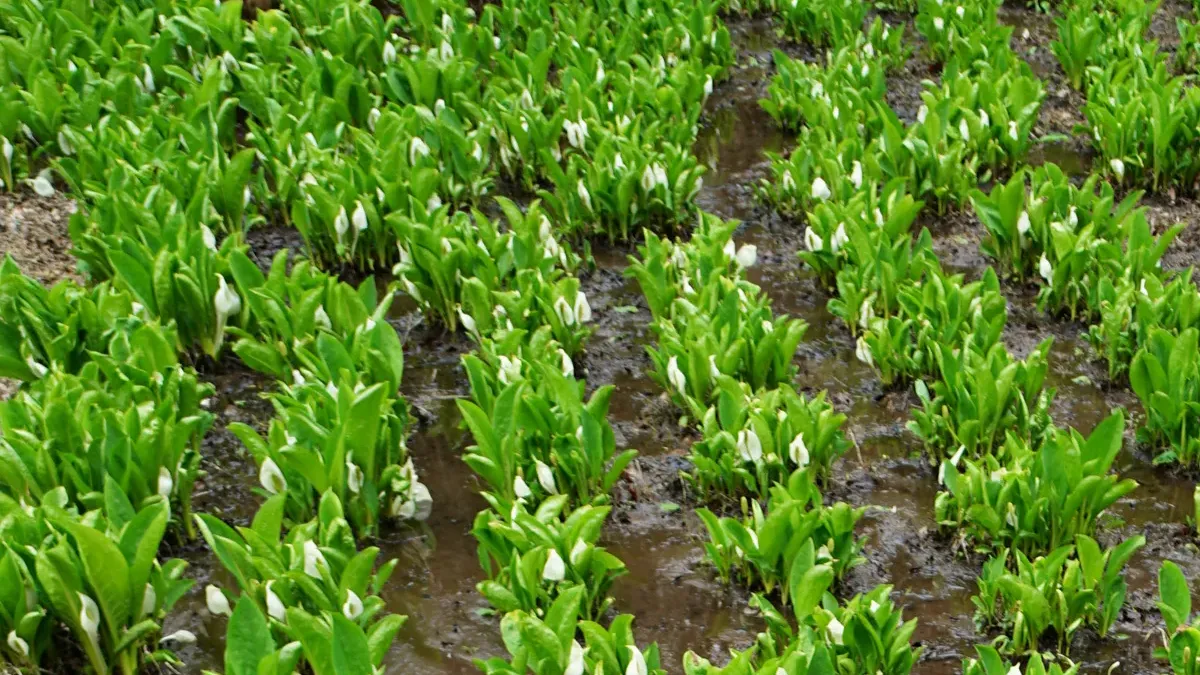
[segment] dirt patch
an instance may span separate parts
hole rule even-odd
[[[293,259],[303,253],[305,249],[305,243],[301,234],[296,228],[280,225],[270,225],[252,229],[247,233],[245,238],[250,250],[250,256],[264,272],[269,269],[272,261],[276,254],[283,249],[289,251],[289,259]]]
[[[29,192],[22,191],[15,193],[0,193],[0,255],[11,255],[23,272],[49,286],[65,278],[79,279],[74,258],[69,252],[72,247],[68,232],[68,222],[76,207],[74,201],[61,195],[48,198],[39,197]]]

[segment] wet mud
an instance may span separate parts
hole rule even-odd
[[[885,391],[872,371],[854,358],[854,340],[845,326],[825,309],[830,293],[798,265],[804,225],[784,219],[755,200],[752,186],[770,174],[764,151],[786,152],[792,141],[757,107],[772,74],[771,49],[782,44],[763,20],[740,20],[731,25],[742,55],[732,78],[718,85],[695,150],[709,170],[698,202],[708,211],[744,222],[734,238],[758,246],[759,262],[748,274],[771,297],[776,312],[803,318],[810,326],[797,354],[797,388],[811,395],[823,390],[847,417],[846,432],[857,444],[835,466],[824,498],[870,507],[859,528],[867,536],[866,563],[851,571],[838,590],[844,597],[890,583],[906,617],[920,619],[914,639],[925,647],[917,675],[958,673],[961,659],[992,637],[974,629],[972,597],[982,560],[964,553],[934,522],[933,502],[940,485],[917,440],[904,429],[917,398],[909,390]],[[596,316],[595,331],[576,364],[591,389],[610,383],[615,387],[610,414],[619,445],[641,453],[613,492],[614,510],[601,540],[630,570],[614,584],[615,611],[634,614],[639,642],[658,641],[668,673],[681,673],[680,660],[688,649],[721,664],[731,649],[745,649],[762,626],[742,589],[721,586],[703,559],[704,532],[679,476],[694,435],[679,426],[677,414],[648,375],[645,346],[653,343],[649,312],[636,284],[622,275],[633,248],[594,244],[595,267],[579,274]],[[372,544],[401,561],[383,594],[389,610],[410,617],[385,662],[385,672],[420,675],[474,673],[473,659],[504,655],[498,622],[474,587],[483,577],[470,531],[475,514],[484,507],[479,482],[460,458],[471,437],[462,429],[455,399],[467,395],[467,383],[458,361],[472,343],[424,322],[409,304],[397,299],[394,321],[404,340],[407,361],[402,392],[412,404],[415,419],[408,447],[435,503],[426,523],[389,528]],[[1146,675],[1164,670],[1150,659],[1162,623],[1155,608],[1157,567],[1162,559],[1174,559],[1191,579],[1200,578],[1200,557],[1185,524],[1195,480],[1153,465],[1130,435],[1116,469],[1142,486],[1113,509],[1099,536],[1106,545],[1140,532],[1149,542],[1127,567],[1130,595],[1116,630],[1128,640],[1079,635],[1071,655],[1096,674],[1121,661],[1119,672]],[[1123,385],[1109,383],[1082,335],[1087,325],[1042,315],[1029,289],[1005,281],[1010,313],[1004,343],[1020,357],[1049,335],[1055,338],[1047,386],[1055,387],[1054,421],[1087,432],[1115,406],[1137,412],[1136,400]],[[256,469],[226,426],[236,420],[262,428],[272,413],[260,396],[272,383],[231,365],[208,376],[219,388],[211,408],[219,419],[204,444],[206,477],[197,488],[196,507],[238,524],[247,523],[259,502]],[[197,585],[167,622],[166,631],[188,628],[199,640],[182,653],[188,674],[221,667],[225,622],[204,610],[203,585],[232,583],[202,543],[174,544],[166,554],[187,558]],[[941,217],[922,216],[947,267],[976,279],[990,262],[978,250],[982,227],[969,211]],[[896,77],[888,98],[902,118],[914,118],[921,80],[938,75],[919,53]],[[1004,9],[1003,19],[1030,28],[1026,39],[1018,26],[1017,46],[1040,61],[1054,35],[1052,19],[1021,9]],[[301,248],[295,234],[280,229],[250,234],[249,241],[261,265],[281,248]],[[1155,222],[1200,221],[1196,202],[1155,199],[1150,202]],[[1185,231],[1168,255],[1170,267],[1189,266],[1200,253],[1200,241]],[[1061,150],[1042,149],[1046,161],[1078,161],[1081,173],[1088,163],[1068,143]],[[1065,123],[1043,120],[1046,130],[1059,130]],[[1064,95],[1064,106],[1078,110],[1078,100]]]

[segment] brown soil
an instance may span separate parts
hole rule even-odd
[[[51,285],[64,278],[78,278],[75,261],[69,252],[72,246],[68,234],[68,221],[75,208],[74,201],[61,195],[45,198],[24,191],[15,193],[0,193],[0,256],[11,255],[23,272],[47,285]]]

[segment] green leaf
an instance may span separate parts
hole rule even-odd
[[[116,636],[120,634],[131,614],[132,599],[129,585],[130,569],[118,546],[103,533],[85,525],[63,519],[60,524],[70,532],[76,541],[80,557],[83,562],[87,582],[93,591],[111,635]],[[139,598],[143,589],[138,587]]]
[[[225,652],[225,675],[256,675],[260,663],[273,652],[275,644],[265,617],[252,598],[244,594],[238,600],[227,626]]]
[[[1164,561],[1160,569],[1159,578],[1160,601],[1159,606],[1167,625],[1167,632],[1173,635],[1180,625],[1184,624],[1189,620],[1191,612],[1191,598],[1187,581],[1179,567],[1170,561]]]
[[[361,628],[340,614],[333,614],[333,662],[336,675],[373,675],[373,666],[371,662],[368,640]]]

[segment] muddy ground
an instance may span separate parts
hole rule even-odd
[[[873,506],[859,526],[868,539],[865,564],[853,570],[839,592],[848,595],[890,583],[907,616],[920,619],[915,638],[925,649],[917,674],[958,673],[960,660],[990,636],[975,631],[971,599],[982,560],[957,554],[952,540],[938,532],[931,509],[939,485],[915,438],[903,429],[917,398],[906,391],[884,391],[874,373],[855,359],[852,336],[824,307],[830,296],[796,261],[803,228],[755,202],[752,187],[769,173],[764,151],[787,152],[793,144],[758,106],[772,72],[771,50],[778,46],[793,56],[812,58],[814,50],[780,41],[764,20],[735,20],[731,25],[741,54],[733,78],[717,87],[696,151],[709,170],[699,202],[705,210],[745,222],[735,238],[758,245],[759,261],[749,275],[772,299],[777,312],[802,317],[810,326],[797,355],[797,387],[808,393],[827,390],[833,403],[849,416],[845,431],[858,444],[836,465],[826,499]],[[637,285],[621,274],[634,248],[595,245],[596,269],[581,276],[596,315],[595,332],[579,361],[591,386],[616,385],[610,415],[620,446],[637,448],[642,454],[616,489],[603,543],[626,562],[630,572],[615,584],[616,611],[635,614],[639,642],[658,641],[668,673],[681,672],[680,659],[688,649],[721,664],[730,650],[747,647],[763,624],[748,608],[746,592],[718,584],[703,560],[704,531],[678,478],[694,435],[678,425],[677,414],[645,373],[650,365],[643,348],[653,342],[648,311]],[[504,654],[497,623],[473,587],[482,577],[469,528],[483,504],[475,477],[459,457],[471,439],[460,427],[455,399],[468,393],[458,360],[473,345],[424,323],[406,302],[397,302],[395,323],[405,340],[407,362],[403,388],[418,422],[408,446],[436,504],[429,522],[385,532],[376,545],[401,563],[384,593],[389,610],[410,616],[386,663],[386,672],[419,675],[473,673],[472,659]],[[1125,636],[1102,641],[1086,633],[1077,638],[1071,655],[1097,674],[1120,660],[1119,673],[1151,674],[1163,669],[1150,658],[1161,623],[1155,607],[1155,575],[1161,559],[1172,559],[1193,579],[1200,578],[1200,559],[1183,520],[1191,507],[1193,480],[1153,466],[1131,435],[1117,468],[1142,486],[1114,508],[1100,535],[1105,544],[1142,532],[1149,542],[1126,569],[1131,593],[1116,631]],[[1054,421],[1087,432],[1116,405],[1138,414],[1136,400],[1124,385],[1106,382],[1105,371],[1080,335],[1087,325],[1045,317],[1035,309],[1032,289],[1005,282],[1011,309],[1004,342],[1022,357],[1047,335],[1055,338],[1048,385],[1057,388]],[[265,427],[272,409],[260,396],[272,383],[226,362],[205,375],[219,387],[212,408],[220,421],[204,442],[206,478],[197,488],[196,508],[245,525],[258,504],[256,469],[226,426],[234,420]],[[1014,27],[1014,45],[1047,83],[1047,98],[1035,134],[1068,137],[1036,148],[1031,161],[1057,161],[1075,175],[1086,172],[1091,155],[1072,127],[1082,121],[1082,97],[1067,88],[1048,46],[1056,34],[1052,16],[1005,6],[1000,18]],[[188,674],[221,667],[224,623],[204,610],[202,587],[231,581],[200,543],[172,545],[170,553],[189,559],[197,586],[167,622],[166,631],[187,627],[199,642],[182,653]],[[969,211],[921,221],[933,234],[946,267],[976,278],[989,263],[978,250],[983,228]],[[1156,229],[1180,221],[1191,225],[1171,248],[1166,264],[1173,269],[1194,264],[1200,255],[1200,208],[1195,200],[1159,195],[1146,200]],[[889,83],[888,99],[903,119],[916,116],[922,79],[938,79],[937,68],[918,53]],[[263,266],[280,248],[300,249],[295,231],[276,227],[251,233],[248,243]],[[64,228],[48,227],[35,251],[50,250],[44,280],[51,281],[69,270]],[[1181,0],[1170,0],[1159,14],[1180,12]],[[0,196],[0,230],[6,204]]]

